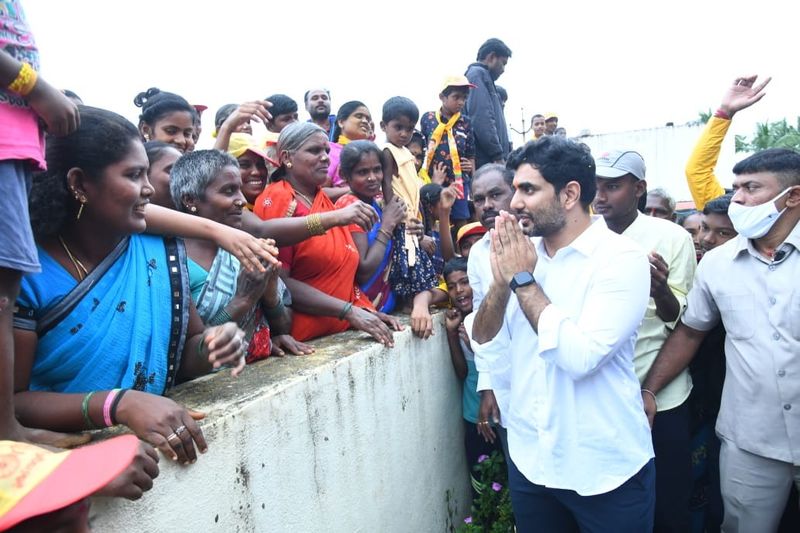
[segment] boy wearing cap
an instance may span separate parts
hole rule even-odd
[[[554,135],[556,130],[558,127],[558,118],[557,114],[551,112],[545,115],[545,135]]]
[[[442,103],[440,110],[427,112],[421,117],[421,126],[422,134],[428,144],[425,162],[420,172],[424,179],[434,173],[434,168],[443,168],[446,174],[445,181],[442,185],[446,187],[454,182],[462,192],[452,209],[451,220],[458,228],[469,218],[468,202],[470,178],[475,168],[475,141],[469,118],[461,114],[467,99],[469,90],[475,87],[465,76],[448,76],[443,83],[443,87],[439,96]]]
[[[694,275],[696,264],[694,246],[690,235],[678,225],[663,219],[647,216],[637,209],[641,197],[646,194],[645,163],[638,152],[618,150],[602,154],[596,161],[596,194],[593,206],[596,213],[603,216],[608,228],[633,240],[647,252],[651,268],[650,296],[646,313],[639,329],[634,351],[634,366],[639,382],[643,382],[661,347],[681,316]],[[689,531],[689,497],[691,490],[691,475],[688,398],[693,386],[687,369],[680,374],[656,396],[648,390],[643,390],[642,395],[652,395],[657,402],[658,410],[652,429],[653,444],[656,458],[656,484],[655,531]]]

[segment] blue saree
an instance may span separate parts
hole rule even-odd
[[[43,272],[26,275],[23,279],[13,327],[37,332],[38,342],[29,385],[30,390],[76,393],[117,388],[130,388],[160,395],[174,384],[186,336],[189,307],[185,252],[182,241],[146,235],[134,235],[125,239],[80,283],[42,248],[38,249]]]

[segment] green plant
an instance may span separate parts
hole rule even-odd
[[[796,125],[790,125],[786,119],[769,123],[758,123],[753,138],[749,141],[745,136],[737,135],[735,148],[736,152],[755,152],[771,148],[786,148],[796,150],[800,150],[800,117],[798,117]]]
[[[477,481],[473,480],[473,486],[478,495],[473,501],[470,516],[466,518],[463,524],[456,529],[457,533],[512,533],[514,529],[514,520],[509,491],[507,484],[507,469],[503,456],[497,452],[493,452],[490,456],[481,456],[474,468],[476,475]]]

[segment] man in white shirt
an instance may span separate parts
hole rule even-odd
[[[726,372],[716,429],[721,441],[720,464],[720,482],[724,508],[722,531],[747,533],[754,531],[769,533],[777,530],[792,481],[800,488],[800,322],[800,176],[800,154],[791,150],[771,149],[757,153],[738,163],[733,169],[735,190],[728,213],[738,236],[706,253],[699,265],[682,320],[664,344],[644,383],[644,387],[657,393],[688,365],[704,338],[721,320],[727,332],[725,340]],[[644,393],[643,398],[648,417],[652,418],[657,408],[651,398]]]
[[[693,241],[689,233],[671,221],[655,215],[648,216],[638,211],[637,205],[647,190],[644,159],[637,152],[629,150],[615,150],[601,154],[596,160],[597,190],[593,206],[596,213],[603,216],[609,229],[636,242],[648,256],[651,266],[650,297],[644,319],[640,327],[634,353],[634,367],[640,382],[644,380],[659,350],[681,316],[696,268],[696,259]],[[692,386],[688,367],[658,394],[658,415],[654,421],[652,433],[656,468],[656,499],[654,533],[684,533],[690,529],[689,499],[692,483],[689,404],[688,400]]]
[[[653,451],[648,422],[637,410],[642,403],[633,363],[634,344],[649,299],[650,267],[645,253],[633,242],[610,231],[601,217],[588,214],[595,195],[595,165],[587,147],[553,135],[529,144],[513,153],[507,166],[516,170],[514,181],[515,193],[510,206],[518,218],[504,212],[497,216],[491,238],[490,266],[493,280],[472,324],[473,346],[482,347],[475,353],[490,357],[489,367],[510,365],[510,395],[507,417],[509,448],[509,483],[517,528],[519,533],[534,532],[607,531],[639,533],[652,530],[655,497]]]

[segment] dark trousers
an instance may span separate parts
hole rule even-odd
[[[465,432],[464,441],[468,470],[470,475],[473,480],[480,481],[474,468],[478,463],[478,458],[483,455],[489,456],[494,451],[500,452],[501,448],[498,439],[493,443],[486,442],[483,438],[477,431],[477,425],[464,419],[464,426]],[[478,497],[473,485],[472,491],[473,499]]]
[[[652,433],[655,456],[656,478],[656,495],[654,533],[682,533],[690,531],[690,508],[689,501],[692,488],[691,451],[689,423],[688,401],[675,408],[656,413]]]
[[[509,483],[517,533],[606,533],[643,533],[652,531],[655,500],[655,467],[652,459],[642,469],[619,487],[607,493],[591,496],[582,496],[574,491],[549,488],[529,482],[517,469],[513,462],[508,458]]]

